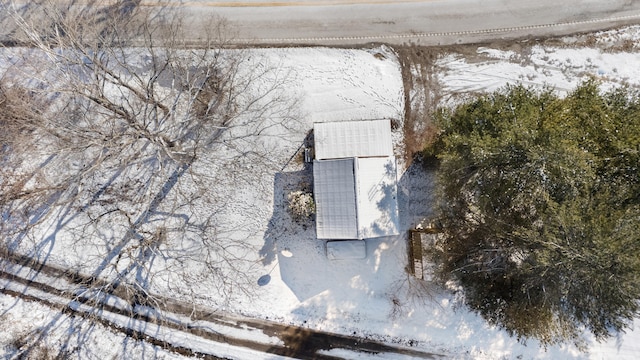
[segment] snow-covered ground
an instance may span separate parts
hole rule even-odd
[[[439,59],[436,65],[443,70],[438,74],[445,96],[466,93],[493,91],[510,83],[518,82],[536,87],[549,86],[561,94],[569,92],[580,83],[591,77],[601,80],[603,90],[624,85],[639,88],[640,84],[640,53],[636,45],[640,37],[640,27],[636,26],[618,30],[613,30],[593,35],[592,47],[581,47],[585,39],[579,36],[563,38],[562,43],[555,46],[543,45],[534,45],[519,51],[494,49],[480,46],[472,59],[461,54],[451,53]]]
[[[406,273],[406,235],[366,241],[367,257],[361,260],[328,260],[324,243],[316,239],[313,223],[298,224],[286,213],[285,194],[309,179],[309,172],[300,161],[290,159],[314,122],[390,118],[401,123],[404,115],[403,85],[398,61],[390,49],[381,47],[367,50],[304,48],[255,50],[252,56],[286,70],[288,89],[292,97],[300,99],[301,128],[284,139],[282,149],[273,153],[273,161],[283,166],[269,176],[237,184],[235,189],[217,188],[212,190],[234,197],[234,205],[221,213],[230,230],[247,239],[255,249],[253,266],[246,271],[255,279],[250,292],[235,292],[227,300],[211,296],[206,280],[191,291],[194,301],[251,316],[327,331],[360,336],[460,359],[610,359],[634,359],[640,357],[640,330],[623,334],[602,344],[591,342],[588,353],[581,353],[569,345],[542,349],[535,340],[522,344],[467,310],[455,295],[409,277]],[[551,86],[564,94],[590,75],[603,79],[605,88],[622,84],[640,86],[639,53],[570,46],[571,39],[567,39],[567,46],[534,45],[529,53],[480,47],[473,58],[453,53],[442,56],[436,64],[444,104],[452,104],[461,94],[491,91],[509,83],[522,82],[536,86]],[[42,328],[50,334],[38,340],[51,347],[66,346],[59,339],[72,339],[69,350],[82,343],[81,358],[180,358],[147,343],[124,338],[99,325],[75,324],[74,319],[39,305],[0,295],[0,321],[5,329],[0,336],[0,352],[8,354],[14,341],[29,330]],[[420,168],[399,164],[398,171],[401,230],[407,230],[431,212],[433,175]],[[262,357],[253,353],[232,349],[224,356],[241,359]],[[345,351],[329,351],[325,354],[348,358],[368,358],[373,356]],[[620,33],[608,33],[610,37],[640,39],[638,27]],[[51,259],[65,255],[64,238],[58,238]],[[398,156],[403,151],[401,125],[393,133]],[[219,346],[209,343],[197,345],[205,348]],[[162,284],[155,284],[154,290],[163,291]],[[237,229],[244,221],[249,227]],[[67,337],[69,333],[77,333],[77,338]]]
[[[0,322],[5,326],[0,334],[0,355],[2,359],[13,359],[18,350],[32,349],[27,359],[75,358],[82,359],[191,359],[191,358],[149,343],[143,339],[123,338],[122,333],[115,331],[100,323],[94,323],[83,318],[53,311],[47,306],[34,302],[28,302],[6,295],[0,294]],[[150,327],[145,323],[121,316],[112,316],[108,321],[121,327],[139,331],[167,341],[176,347],[183,347],[197,352],[212,353],[219,357],[234,359],[244,359],[267,360],[284,359],[284,357],[268,354],[242,347],[224,344],[177,332],[171,329],[160,327]],[[258,338],[263,337],[262,333],[257,335]],[[43,294],[46,298],[51,296]]]

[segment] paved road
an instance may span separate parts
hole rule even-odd
[[[179,3],[189,16],[190,32],[195,35],[200,27],[207,26],[203,21],[207,14],[217,14],[226,18],[239,32],[237,39],[241,43],[276,44],[288,43],[299,44],[326,44],[330,45],[384,42],[396,44],[413,43],[428,45],[464,43],[501,38],[511,38],[532,35],[537,36],[566,34],[581,31],[589,31],[620,25],[640,22],[640,1],[632,0],[404,0],[397,1],[369,0],[286,0],[271,1],[245,0],[208,1],[204,0],[186,1],[175,0],[171,3]],[[142,6],[153,4],[152,0],[142,1]]]
[[[245,0],[72,0],[76,7],[91,3],[104,5],[122,2],[139,6],[146,9],[174,5],[168,7],[186,13],[184,38],[194,45],[199,45],[204,33],[203,29],[213,26],[211,20],[215,15],[225,18],[237,32],[233,37],[238,44],[275,45],[289,44],[298,45],[354,45],[375,42],[398,44],[439,45],[476,42],[532,36],[563,35],[578,32],[598,30],[620,25],[640,23],[640,1],[636,0],[395,0],[279,0],[273,1]],[[12,0],[16,4],[38,6],[27,0]],[[12,29],[0,28],[0,37]],[[52,0],[63,5],[70,0]],[[0,0],[0,12],[7,2]]]

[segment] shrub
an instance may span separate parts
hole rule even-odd
[[[288,194],[287,197],[289,207],[289,211],[293,219],[298,222],[305,221],[310,218],[315,214],[315,204],[312,193],[307,192],[300,190],[296,190],[298,191],[293,191]]]

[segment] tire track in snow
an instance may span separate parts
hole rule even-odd
[[[156,335],[163,330],[174,334],[178,332],[193,337],[267,353],[304,359],[332,360],[340,358],[319,353],[323,350],[340,349],[371,354],[392,353],[424,359],[438,359],[444,356],[411,349],[391,346],[361,338],[323,332],[305,328],[227,314],[223,314],[191,304],[153,295],[144,297],[132,296],[136,291],[124,284],[115,287],[104,281],[36,262],[25,256],[0,253],[0,279],[5,279],[0,286],[0,293],[40,303],[63,312],[97,322],[113,330],[183,355],[201,357],[207,359],[221,359],[215,355],[185,347]],[[225,326],[232,330],[245,329],[260,331],[270,337],[276,337],[283,341],[283,345],[255,341],[223,334],[203,322],[219,326]],[[127,323],[136,326],[122,326],[115,319],[127,319]],[[104,292],[101,296],[93,295],[97,289]],[[154,307],[147,297],[163,308]],[[152,329],[154,333],[145,332],[144,329]],[[191,320],[188,324],[179,318]]]

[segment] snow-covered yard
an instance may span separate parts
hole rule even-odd
[[[300,124],[270,152],[271,163],[268,169],[237,168],[243,182],[222,182],[210,190],[228,198],[230,205],[219,211],[220,232],[248,241],[253,250],[247,253],[245,275],[252,280],[249,291],[234,291],[223,299],[212,292],[206,276],[184,285],[169,272],[162,272],[151,286],[153,291],[242,314],[325,331],[356,335],[461,359],[511,359],[606,358],[631,359],[640,356],[640,330],[623,334],[603,344],[592,343],[588,353],[581,353],[569,345],[542,349],[535,340],[523,344],[466,310],[457,295],[412,278],[405,272],[407,231],[433,212],[433,174],[416,165],[398,164],[398,189],[401,236],[366,240],[366,259],[328,260],[324,242],[316,239],[313,221],[302,223],[293,221],[287,212],[286,195],[311,181],[311,171],[296,154],[314,122],[373,119],[391,119],[400,124],[393,131],[396,155],[402,159],[403,148],[404,91],[399,62],[392,50],[384,46],[364,50],[313,48],[270,49],[252,50],[252,63],[272,64],[286,73],[287,93],[300,101]],[[493,90],[510,83],[521,82],[535,86],[549,86],[566,93],[589,75],[603,79],[604,87],[621,85],[640,86],[640,55],[636,52],[611,51],[569,45],[572,39],[566,39],[567,46],[535,45],[529,51],[518,52],[480,47],[472,60],[463,54],[451,53],[439,57],[437,80],[441,86],[442,104],[452,104],[462,95]],[[83,330],[88,324],[78,324],[65,315],[59,315],[45,307],[0,295],[0,318],[6,329],[0,337],[1,351],[7,354],[11,342],[26,330],[53,324],[48,346],[64,346],[56,343],[56,332],[78,332],[77,344],[91,348],[83,353],[88,357],[148,358],[179,358],[154,346],[122,337],[98,326],[91,331]],[[69,255],[63,236],[51,245],[51,259],[63,259]],[[638,42],[640,29],[634,27],[622,32],[610,32],[599,39],[628,37]],[[373,355],[328,351],[328,355],[349,358],[366,358]],[[217,352],[239,358],[260,358],[255,353]],[[217,347],[214,343],[201,346]],[[204,270],[194,268],[194,274]]]

